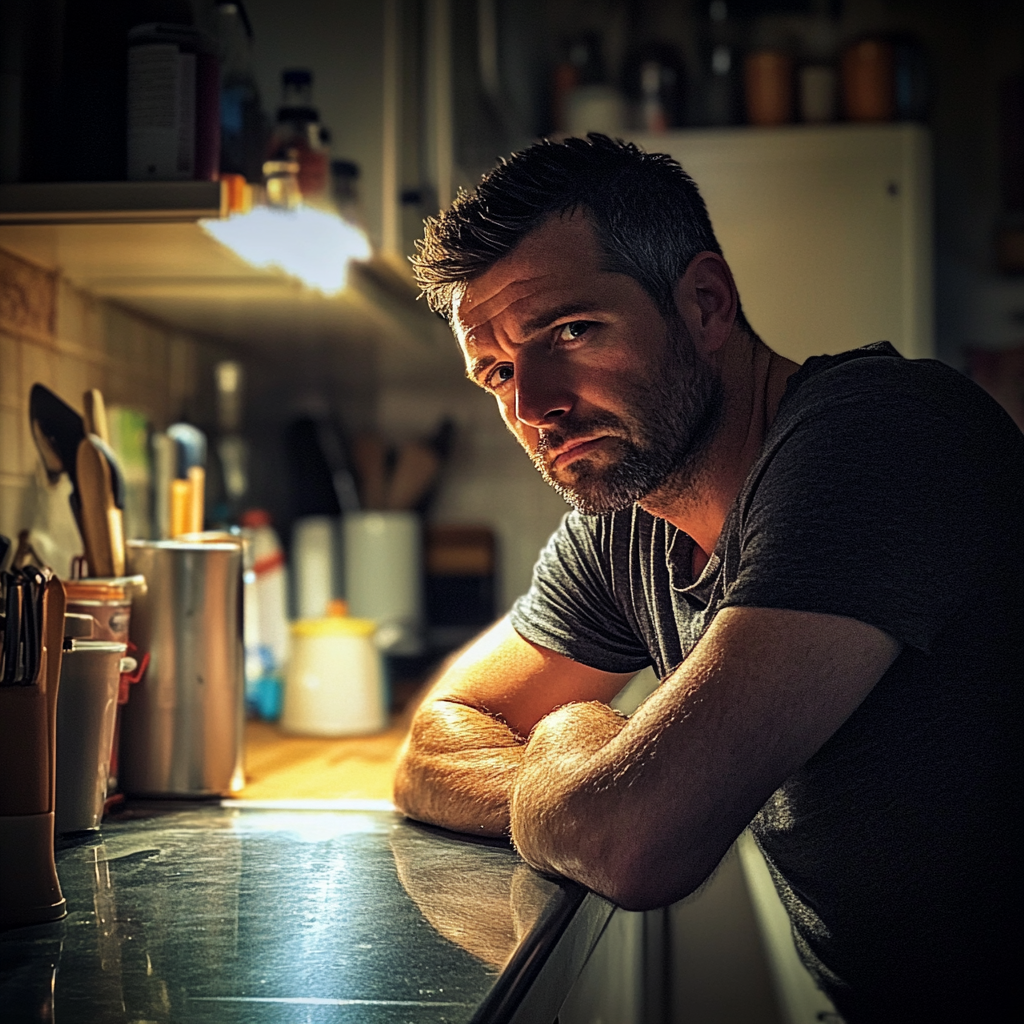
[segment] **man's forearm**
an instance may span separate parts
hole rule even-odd
[[[507,835],[509,830],[509,799],[524,749],[523,742],[507,725],[490,715],[461,703],[445,700],[432,700],[419,709],[400,757],[395,779],[394,800],[401,811],[416,819],[462,832],[492,836]]]
[[[616,858],[610,854],[612,848],[622,846],[616,822],[601,815],[607,803],[614,804],[615,795],[611,793],[614,771],[608,763],[606,749],[628,723],[625,717],[601,702],[569,704],[546,717],[533,731],[514,784],[510,802],[511,834],[521,855],[534,867],[548,873],[565,875],[608,895],[612,888],[604,872],[614,873]]]

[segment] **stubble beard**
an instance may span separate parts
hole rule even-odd
[[[686,501],[696,486],[706,466],[706,456],[719,425],[724,404],[722,383],[714,369],[699,359],[682,325],[668,324],[670,342],[665,360],[644,380],[635,380],[623,388],[622,399],[627,412],[625,416],[604,413],[560,425],[559,429],[542,432],[536,451],[530,455],[538,471],[562,498],[583,514],[598,515],[621,511],[655,494],[661,500]],[[548,464],[548,454],[575,438],[591,438],[607,431],[602,458],[583,455],[555,476]]]

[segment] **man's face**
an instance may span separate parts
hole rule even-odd
[[[636,280],[602,270],[602,250],[588,221],[580,215],[552,218],[525,238],[512,252],[468,284],[453,308],[453,322],[470,378],[495,396],[504,420],[549,483],[582,513],[595,514],[623,509],[662,488],[685,489],[695,475],[715,429],[722,402],[720,381],[714,369],[699,359],[680,319],[667,320]]]

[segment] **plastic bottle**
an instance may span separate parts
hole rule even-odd
[[[253,69],[252,54],[253,33],[243,3],[222,1],[217,3],[219,54],[221,66],[220,97],[221,152],[220,169],[222,173],[242,174],[251,184],[262,181],[262,164],[267,141],[268,130]]]
[[[283,675],[289,652],[289,630],[287,612],[288,581],[285,559],[279,538],[272,526],[270,514],[262,509],[250,509],[241,516],[241,523],[252,545],[252,601],[247,603],[246,618],[244,628],[246,648],[246,689],[249,706],[261,717],[272,720],[280,715]],[[250,605],[255,606],[250,614]]]

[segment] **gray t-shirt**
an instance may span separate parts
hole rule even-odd
[[[538,560],[531,590],[514,605],[512,623],[521,636],[587,665],[615,672],[634,671],[651,664],[663,678],[683,660],[721,608],[735,606],[786,608],[848,616],[876,626],[903,643],[903,651],[869,696],[828,742],[773,795],[751,824],[791,918],[803,959],[849,1022],[967,1019],[1005,994],[1020,958],[1021,691],[1024,644],[1024,437],[985,392],[936,361],[906,361],[884,342],[839,356],[813,358],[791,377],[782,403],[704,571],[692,580],[690,537],[638,508],[596,518],[569,513]]]

